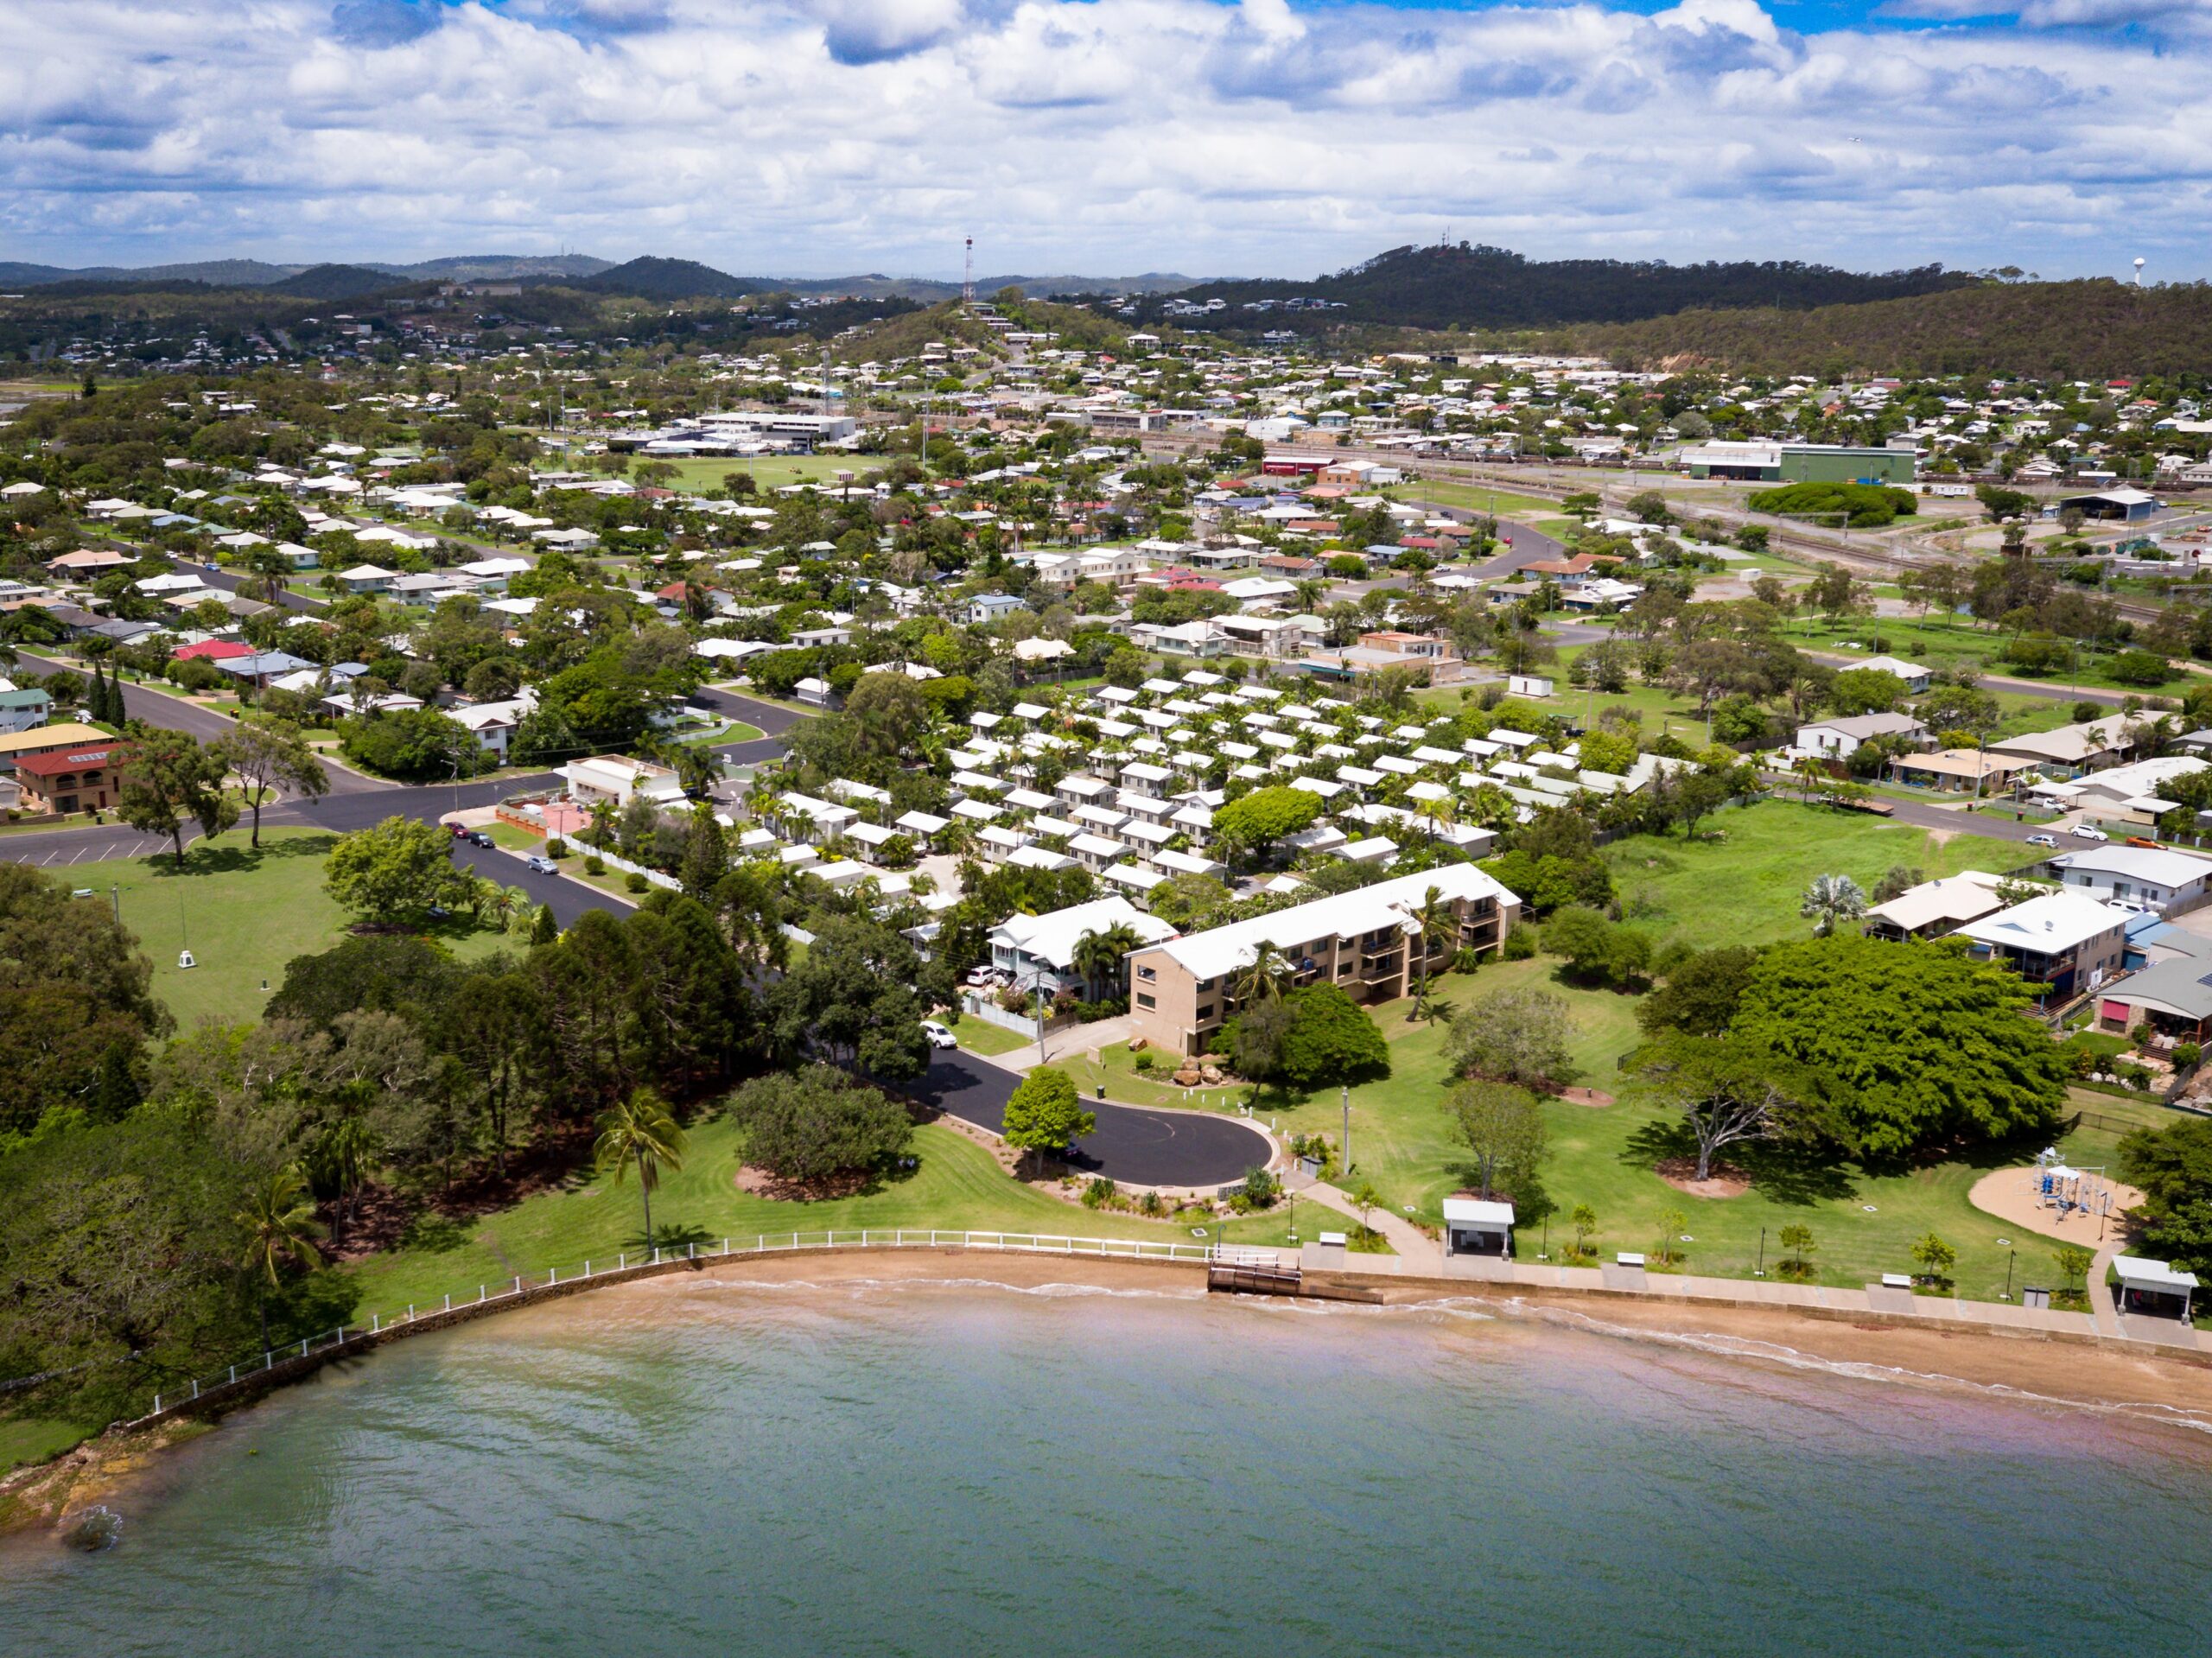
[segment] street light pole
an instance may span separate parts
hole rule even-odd
[[[1344,1173],[1349,1174],[1352,1166],[1348,1085],[1340,1085],[1342,1109],[1342,1140],[1344,1150]]]

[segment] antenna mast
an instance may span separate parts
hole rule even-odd
[[[964,257],[963,294],[963,304],[972,306],[976,299],[973,257],[973,237],[969,236],[964,238]]]

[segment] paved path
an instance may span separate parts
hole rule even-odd
[[[1408,1270],[1432,1274],[1441,1269],[1442,1245],[1405,1218],[1379,1204],[1368,1212],[1365,1223],[1382,1234]],[[1308,1177],[1294,1175],[1284,1184],[1299,1196],[1319,1203],[1358,1222],[1361,1217],[1360,1209],[1349,1195],[1335,1186]]]
[[[1085,1100],[1098,1125],[1072,1147],[1068,1161],[1076,1169],[1139,1186],[1215,1187],[1239,1180],[1251,1169],[1269,1163],[1275,1144],[1261,1130],[1231,1117],[1134,1106],[1109,1101]],[[923,1079],[904,1089],[925,1102],[994,1134],[1003,1132],[1005,1106],[1021,1077],[1006,1064],[957,1051],[933,1051],[930,1070]]]

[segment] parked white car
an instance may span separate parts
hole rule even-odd
[[[2031,846],[2056,849],[2057,844],[2056,838],[2050,834],[2035,834],[2026,837],[2024,843]]]
[[[2110,840],[2109,835],[2099,829],[2087,823],[2076,825],[2069,831],[2073,837],[2091,842],[2106,842]]]
[[[921,1023],[921,1027],[931,1047],[939,1050],[950,1050],[957,1046],[957,1039],[950,1029],[940,1022],[925,1020]]]
[[[542,855],[533,855],[524,860],[526,867],[536,873],[556,875],[559,872],[558,866],[550,859]]]
[[[972,969],[964,978],[965,985],[972,988],[986,988],[999,983],[1002,975],[998,969],[987,965]]]

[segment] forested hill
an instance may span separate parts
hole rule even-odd
[[[2212,284],[2183,284],[2140,289],[2106,279],[2054,283],[1982,283],[1957,290],[1866,304],[1829,306],[1807,310],[1700,310],[1617,326],[1574,327],[1551,343],[1608,356],[1627,367],[1670,367],[1702,362],[1743,373],[1859,372],[1906,375],[1986,374],[2062,379],[2201,373],[2212,360]]]
[[[1973,284],[1976,277],[1935,266],[1870,275],[1795,262],[1670,264],[1595,259],[1535,261],[1505,249],[1464,245],[1398,248],[1341,272],[1307,283],[1259,281],[1201,283],[1179,296],[1192,301],[1221,297],[1230,308],[1216,314],[1226,327],[1249,324],[1255,314],[1241,309],[1249,302],[1317,297],[1344,307],[1306,314],[1330,321],[1421,327],[1530,327],[1590,321],[1626,321],[1690,310],[1756,307],[1800,308],[1923,295]]]

